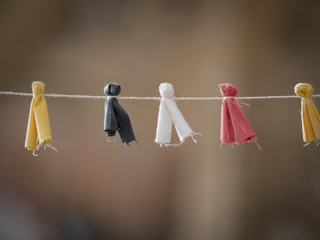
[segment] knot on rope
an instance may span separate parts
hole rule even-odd
[[[121,86],[119,84],[113,83],[109,83],[111,84],[106,85],[104,89],[104,92],[106,96],[116,96],[120,94],[121,90]]]
[[[44,83],[37,81],[35,82],[33,82],[32,85],[32,90],[34,95],[44,94],[42,93],[44,93],[45,85]]]
[[[161,97],[166,98],[172,98],[174,94],[174,90],[172,85],[168,83],[161,83],[159,87],[159,90]]]
[[[300,97],[304,100],[307,100],[311,98],[314,92],[314,91],[313,87],[309,84],[305,83],[300,83],[296,85],[294,89],[296,95]]]
[[[220,91],[223,97],[226,98],[232,98],[236,96],[238,92],[238,90],[233,85],[229,84],[225,83],[227,84],[223,84],[219,85],[220,89]]]

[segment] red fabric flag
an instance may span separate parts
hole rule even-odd
[[[260,150],[260,146],[257,143],[256,139],[255,134],[252,129],[244,115],[240,107],[239,101],[234,98],[237,95],[238,91],[233,85],[229,84],[219,84],[221,94],[224,98],[222,102],[221,115],[221,143],[235,143],[239,145],[245,142],[255,142]]]

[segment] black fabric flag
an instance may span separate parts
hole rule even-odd
[[[130,146],[130,142],[134,140],[136,141],[129,116],[127,113],[118,102],[118,100],[112,96],[116,96],[120,93],[121,89],[120,84],[110,83],[104,89],[105,94],[108,96],[105,105],[104,131],[105,131],[108,137],[114,137],[117,131],[118,131],[122,141],[126,146]]]

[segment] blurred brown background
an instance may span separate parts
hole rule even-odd
[[[159,101],[119,101],[130,115],[137,139],[150,154],[145,154],[135,143],[128,149],[118,139],[116,143],[108,143],[103,128],[103,100],[47,99],[54,145],[58,152],[51,149],[41,150],[38,157],[33,157],[31,152],[23,148],[31,97],[0,96],[1,125],[0,178],[0,240],[68,239],[73,240],[106,239],[133,240],[257,240],[320,240],[320,169],[319,148],[314,144],[303,148],[300,114],[300,99],[247,101],[251,106],[242,108],[257,135],[262,151],[253,143],[243,147],[224,145],[220,151],[220,101],[180,101],[178,106],[193,130],[203,134],[195,145],[190,138],[180,147],[160,148],[154,141]],[[66,0],[5,0],[0,2],[0,91],[31,92],[31,81],[44,81],[47,93],[102,95],[104,86],[112,81],[122,85],[121,96],[159,96],[158,87],[161,82],[173,83],[176,96],[220,96],[218,84],[226,82],[234,84],[239,90],[239,96],[274,95],[292,95],[296,82],[312,83],[316,94],[320,93],[319,71],[320,49],[320,2],[311,0],[223,1],[142,0],[138,1]],[[178,140],[173,130],[173,143]],[[320,108],[319,100],[314,102]]]

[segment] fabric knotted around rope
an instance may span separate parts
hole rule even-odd
[[[295,92],[297,96],[301,97],[301,117],[302,123],[303,141],[307,143],[308,144],[312,142],[313,141],[320,141],[320,117],[317,109],[313,101],[312,96],[314,92],[313,87],[309,84],[304,83],[300,83],[295,86]]]
[[[161,83],[159,87],[160,94],[162,98],[160,103],[159,110],[157,126],[155,142],[159,144],[167,146],[177,146],[182,144],[189,135],[193,139],[196,144],[197,141],[192,137],[197,134],[202,135],[198,133],[194,133],[184,118],[182,114],[178,108],[174,100],[172,99],[174,94],[173,86],[168,83]],[[170,144],[171,139],[172,127],[172,122],[174,125],[179,138],[180,142],[179,144]]]
[[[221,113],[221,134],[220,138],[222,143],[235,143],[239,145],[245,142],[256,142],[257,146],[260,147],[257,143],[255,134],[240,108],[239,101],[234,98],[237,95],[238,91],[233,85],[229,84],[219,84],[221,94],[224,98],[222,102]]]
[[[29,115],[28,124],[25,143],[25,147],[29,150],[33,150],[34,152],[42,145],[46,146],[50,146],[52,142],[51,132],[48,112],[46,100],[45,100],[44,96],[38,96],[44,93],[45,85],[41,82],[33,82],[32,84],[33,98],[31,102],[30,110]],[[38,146],[37,144],[38,141]]]
[[[134,140],[136,141],[129,116],[127,113],[118,102],[118,100],[112,96],[116,96],[120,93],[121,89],[119,84],[111,83],[106,85],[104,89],[104,93],[108,96],[105,105],[104,131],[105,131],[108,137],[114,137],[117,131],[118,131],[122,141],[126,146],[129,146],[129,143]]]

